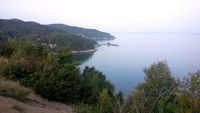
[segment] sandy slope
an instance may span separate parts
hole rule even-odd
[[[44,99],[37,95],[32,91],[29,95],[28,97],[28,101],[24,102],[21,102],[16,100],[12,98],[0,96],[0,113],[74,113],[71,107],[61,103],[48,101],[49,100]],[[0,85],[8,85],[12,87],[19,87],[20,85],[16,82],[8,80],[6,80],[0,77]]]

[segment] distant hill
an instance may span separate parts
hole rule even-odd
[[[67,32],[77,35],[83,36],[83,37],[96,40],[111,40],[115,38],[115,37],[108,33],[99,31],[95,29],[89,29],[83,28],[72,26],[61,24],[50,24],[49,27],[54,28],[56,28],[64,31]]]
[[[56,28],[52,28],[47,25],[42,25],[38,23],[29,21],[30,22],[26,22],[18,19],[11,19],[7,20],[3,19],[0,19],[0,41],[4,40],[5,41],[9,39],[7,38],[15,38],[19,39],[23,37],[28,38],[34,43],[42,43],[48,45],[48,44],[55,45],[57,46],[55,47],[67,47],[71,49],[72,50],[81,50],[94,49],[94,48],[97,43],[96,41],[84,38],[84,37],[70,33],[65,32]]]

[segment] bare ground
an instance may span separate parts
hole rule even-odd
[[[24,102],[21,102],[12,98],[8,97],[6,97],[0,96],[0,113],[74,113],[72,107],[66,105],[62,103],[55,102],[49,101],[45,99],[44,99],[37,95],[32,91],[28,96],[28,101]],[[3,79],[5,78],[0,77],[0,86],[3,85],[9,85],[11,87],[19,87],[20,85],[16,82],[9,80]]]

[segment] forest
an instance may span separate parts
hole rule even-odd
[[[52,50],[54,50],[61,47],[65,47],[70,48],[70,49],[75,51],[80,50],[94,49],[94,48],[97,43],[96,41],[89,39],[87,39],[81,36],[72,34],[68,32],[65,32],[61,30],[55,28],[51,28],[47,26],[49,25],[42,25],[38,23],[34,22],[25,22],[21,20],[15,19],[6,20],[0,19],[0,40],[3,41],[7,41],[12,38],[16,38],[18,41],[22,38],[28,38],[28,40],[32,41],[32,43],[39,44],[43,43],[45,45],[55,45],[55,47],[51,47]]]
[[[115,37],[108,33],[99,31],[95,29],[91,29],[83,28],[72,26],[61,24],[50,24],[49,27],[54,28],[56,28],[64,31],[67,32],[71,33],[75,35],[79,35],[89,39],[100,40],[110,40],[115,39]]]
[[[200,113],[200,70],[195,73],[190,73],[186,78],[182,79],[174,78],[166,61],[159,61],[144,69],[145,77],[143,82],[137,85],[137,86],[130,95],[125,95],[121,92],[116,92],[113,84],[106,79],[106,75],[92,67],[87,67],[82,71],[78,68],[79,62],[74,60],[70,49],[66,47],[61,47],[57,49],[57,54],[53,54],[49,49],[38,43],[34,44],[27,38],[21,38],[18,40],[14,38],[0,44],[0,74],[8,79],[17,81],[21,84],[34,90],[36,93],[49,100],[57,101],[65,103],[74,107],[74,110],[78,113]]]

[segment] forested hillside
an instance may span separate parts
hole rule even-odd
[[[115,37],[108,33],[99,31],[95,29],[89,29],[83,28],[72,26],[61,24],[50,24],[49,27],[54,28],[56,28],[64,31],[67,32],[77,35],[79,35],[89,39],[100,40],[110,40],[115,38]]]
[[[17,81],[24,86],[33,89],[36,93],[49,100],[62,102],[70,104],[74,106],[74,110],[78,113],[200,113],[200,71],[190,74],[182,80],[174,78],[166,62],[162,61],[157,62],[144,69],[145,77],[144,81],[137,85],[136,89],[132,93],[125,97],[122,92],[115,92],[113,84],[108,81],[103,73],[98,71],[93,67],[85,67],[81,74],[81,72],[76,61],[74,61],[71,52],[65,48],[61,48],[58,50],[58,54],[55,55],[43,46],[39,44],[34,45],[26,39],[22,38],[18,43],[15,39],[10,40],[6,43],[0,45],[0,77],[2,76],[8,79]],[[21,100],[22,95],[17,94],[20,92],[8,88],[0,87],[0,96],[6,96]],[[26,104],[27,98],[22,98]]]
[[[98,71],[93,67],[85,67],[82,74],[78,66],[78,62],[74,61],[71,53],[68,49],[64,48],[59,48],[58,52],[59,53],[55,55],[50,51],[40,44],[33,45],[29,40],[23,38],[18,42],[14,39],[10,40],[6,43],[4,45],[0,44],[0,77],[3,76],[8,79],[17,81],[24,86],[33,89],[36,93],[45,98],[49,100],[57,101],[70,104],[74,104],[77,108],[80,105],[81,108],[87,106],[93,111],[92,107],[96,108],[93,110],[99,110],[101,109],[96,107],[101,100],[103,103],[99,104],[99,106],[104,107],[104,101],[111,100],[111,96],[113,95],[114,91],[114,87],[106,78],[104,74]],[[0,96],[5,96],[17,98],[21,96],[15,96],[15,92],[10,92],[6,89],[0,89]],[[111,110],[111,105],[104,110],[109,111]],[[24,98],[23,102],[26,102],[28,99]],[[106,97],[104,100],[104,95]],[[99,113],[104,113],[100,111]]]
[[[69,33],[63,32],[62,30],[54,29],[56,28],[51,28],[45,25],[42,25],[38,23],[34,22],[25,22],[21,20],[16,19],[6,20],[0,19],[0,40],[4,40],[7,41],[9,37],[10,38],[14,38],[14,37],[18,40],[21,38],[27,38],[27,37],[34,43],[43,43],[43,45],[50,45],[51,48],[66,47],[67,47],[72,50],[79,50],[94,49],[95,44],[97,44],[96,41],[87,39],[83,37]]]

